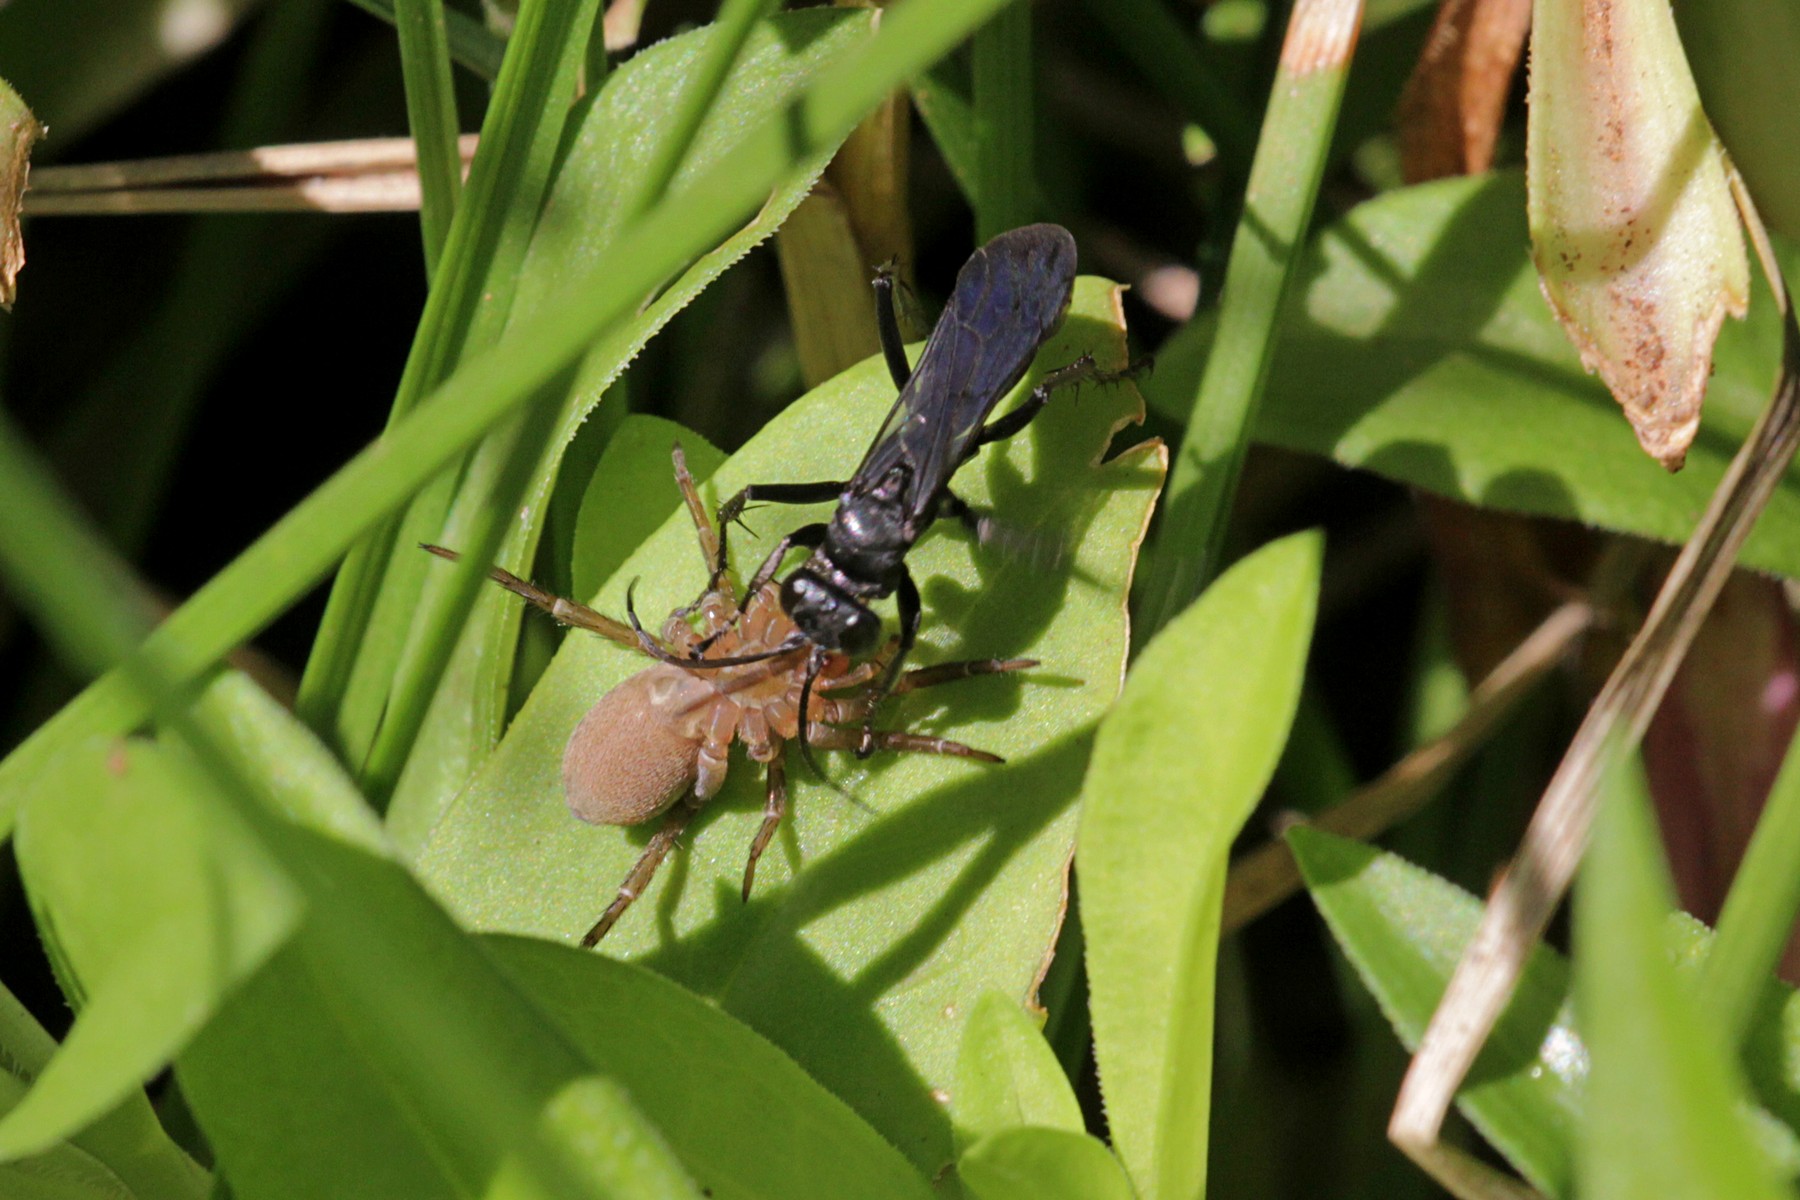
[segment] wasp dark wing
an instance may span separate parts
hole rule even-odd
[[[1022,379],[1040,345],[1060,326],[1071,300],[1077,249],[1068,231],[1054,224],[1037,224],[1002,233],[973,254],[959,274],[954,290],[910,377],[852,480],[851,492],[875,486],[897,465],[906,464],[912,471],[912,515],[932,516],[942,488],[961,464],[992,410]]]

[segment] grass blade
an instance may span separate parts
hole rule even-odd
[[[1185,434],[1177,451],[1160,533],[1141,595],[1140,637],[1148,637],[1184,608],[1216,572],[1238,477],[1268,375],[1282,309],[1302,255],[1362,14],[1361,0],[1300,0],[1291,16],[1274,89],[1251,170],[1244,207],[1230,255],[1212,352],[1192,401]]]
[[[434,275],[449,232],[462,184],[458,121],[452,77],[445,10],[442,0],[395,0],[395,25],[398,36],[409,122],[417,151],[417,169],[421,192],[420,215],[428,280]]]
[[[174,681],[191,681],[306,592],[353,543],[584,351],[596,336],[627,318],[640,297],[669,277],[675,267],[719,240],[792,166],[840,139],[896,85],[926,68],[998,7],[1002,0],[912,0],[889,17],[867,45],[823,73],[804,98],[774,120],[764,121],[727,159],[622,233],[617,254],[576,274],[502,352],[487,351],[466,363],[434,395],[432,403],[394,428],[304,500],[159,627],[139,653],[156,658]],[[92,732],[119,732],[142,720],[147,711],[119,676],[110,675],[93,685],[0,764],[0,832],[10,827],[21,784],[58,749]]]

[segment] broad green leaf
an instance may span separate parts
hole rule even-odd
[[[660,43],[614,74],[594,102],[572,120],[572,139],[540,218],[521,272],[512,322],[527,322],[561,299],[557,289],[573,271],[599,268],[616,244],[634,180],[670,120],[671,101],[707,47],[708,30]],[[428,828],[500,738],[521,613],[517,604],[493,588],[477,600],[389,810],[391,821],[408,830]],[[830,154],[823,153],[781,185],[748,224],[696,261],[638,315],[590,348],[564,400],[555,430],[498,560],[521,572],[534,554],[562,454],[607,388],[659,330],[706,287],[773,232],[806,195]],[[867,16],[825,9],[782,15],[756,29],[670,188],[678,193],[740,146],[748,129],[791,102],[820,69],[869,37]],[[485,499],[480,488],[468,488],[447,519],[442,537],[451,544]],[[377,609],[390,639],[403,640],[413,613],[404,605]],[[432,564],[412,546],[395,549],[422,561],[406,564],[405,574],[418,579]],[[500,469],[478,457],[475,471]]]
[[[1595,1200],[1625,1200],[1650,1195],[1672,1200],[1790,1196],[1755,1143],[1744,1117],[1747,1095],[1718,1028],[1706,1022],[1689,981],[1679,979],[1669,957],[1666,927],[1673,896],[1642,777],[1632,768],[1613,771],[1601,790],[1592,846],[1582,870],[1575,900],[1575,995],[1591,1059],[1581,1134],[1580,1193]]]
[[[1286,835],[1310,892],[1338,943],[1409,1051],[1415,1047],[1480,917],[1481,902],[1447,882],[1403,860],[1359,843],[1298,826]],[[1587,1054],[1564,1006],[1569,974],[1562,958],[1541,945],[1530,958],[1513,1000],[1487,1042],[1457,1100],[1458,1108],[1532,1185],[1552,1198],[1572,1193],[1573,1141],[1580,1114],[1579,1089],[1587,1071]]]
[[[929,535],[907,559],[924,592],[926,618],[917,661],[1028,655],[1045,664],[1034,673],[969,681],[916,694],[893,706],[882,723],[948,736],[1010,758],[1004,768],[928,757],[825,758],[827,768],[854,802],[818,785],[799,761],[789,767],[790,816],[762,862],[751,904],[738,899],[747,844],[761,820],[761,772],[744,764],[690,829],[682,850],[608,939],[607,952],[636,959],[704,994],[769,1037],[928,1170],[950,1158],[949,1120],[932,1091],[950,1090],[963,1015],[989,989],[1025,1000],[1059,924],[1076,788],[1091,727],[1117,690],[1126,648],[1122,601],[1138,539],[1160,478],[1161,455],[1147,447],[1096,465],[1116,430],[1139,412],[1134,388],[1124,383],[1058,398],[1023,436],[993,446],[957,476],[958,491],[1056,562],[976,548],[952,529]],[[590,926],[636,859],[650,831],[585,827],[568,815],[560,789],[560,755],[572,727],[609,687],[645,666],[643,658],[587,637],[569,638],[501,744],[434,833],[419,862],[425,881],[473,926],[572,940]],[[712,478],[714,500],[750,482],[845,478],[894,398],[883,363],[872,359],[816,389],[771,424]],[[658,616],[692,599],[702,582],[690,519],[676,512],[599,593],[598,608],[622,616],[626,584],[638,578],[637,611]],[[1038,355],[1037,373],[1093,351],[1103,366],[1125,360],[1115,288],[1101,280],[1081,279],[1065,329]],[[732,539],[739,568],[759,562],[769,539],[826,510],[761,509],[748,518],[758,536]]]
[[[957,1164],[957,1176],[976,1200],[1132,1200],[1136,1195],[1122,1167],[1102,1142],[1082,1132],[1048,1128],[1027,1127],[1001,1131],[983,1138],[962,1155]]]
[[[206,1020],[222,997],[259,966],[294,925],[298,897],[284,875],[193,769],[174,753],[149,743],[96,740],[65,756],[56,772],[45,776],[20,815],[17,850],[33,911],[65,991],[78,1008],[77,1021],[59,1052],[46,1064],[31,1090],[0,1122],[0,1158],[35,1153],[84,1128],[159,1071]]]
[[[39,1154],[0,1164],[0,1194],[19,1200],[115,1200],[127,1196],[143,1200],[199,1200],[210,1192],[211,1178],[165,1134],[142,1091],[133,1091],[117,1106],[71,1138]],[[0,1113],[10,1112],[51,1059],[57,1044],[10,992],[0,986]]]
[[[520,1015],[530,1029],[563,1042],[580,1054],[587,1070],[623,1087],[631,1105],[692,1178],[718,1198],[924,1197],[925,1181],[881,1138],[765,1041],[699,998],[643,970],[534,940],[494,937],[470,948],[500,971],[529,1003]],[[420,1128],[414,1101],[386,1075],[310,954],[290,949],[277,957],[195,1042],[179,1063],[181,1079],[239,1194],[247,1197],[450,1196],[459,1194]],[[480,1061],[484,1048],[450,1037],[438,1044],[445,1062]],[[482,1097],[459,1079],[449,1081],[468,1120],[481,1120]],[[577,1122],[568,1145],[577,1146],[607,1128],[582,1130]],[[583,1077],[563,1085],[557,1096],[594,1083]],[[654,1145],[614,1149],[654,1157]],[[614,1150],[595,1146],[602,1172]]]
[[[669,420],[634,413],[626,417],[612,437],[581,499],[575,525],[571,569],[576,599],[592,598],[634,550],[668,519],[671,512],[680,511],[682,502],[677,491],[669,486],[673,477],[671,450],[679,442],[689,471],[697,484],[704,484],[725,460],[725,455],[699,435]]]
[[[403,1095],[359,1049],[318,965],[300,944],[290,943],[221,1009],[176,1060],[178,1082],[235,1195],[246,1200],[324,1200],[358,1194],[426,1200],[459,1196],[448,1165],[438,1160]],[[484,1053],[480,1047],[451,1042],[438,1050],[447,1056]]]
[[[599,1197],[608,1194],[610,1153],[591,1160],[583,1138],[543,1114],[554,1098],[594,1068],[475,942],[455,926],[392,859],[294,825],[266,831],[307,885],[307,914],[286,946],[217,1014],[176,1063],[185,1094],[237,1196],[279,1198],[365,1194],[427,1197],[477,1194],[507,1161],[520,1188],[537,1197]]]
[[[560,301],[500,349],[477,355],[438,388],[433,398],[316,490],[149,635],[133,657],[134,668],[152,662],[169,685],[191,683],[324,577],[353,543],[403,507],[413,494],[526,404],[544,385],[575,364],[596,339],[629,321],[644,296],[691,257],[705,253],[766,199],[771,188],[809,156],[831,147],[899,85],[947,53],[1005,0],[911,0],[883,20],[875,36],[826,69],[796,104],[759,123],[747,141],[689,190],[669,197],[633,225],[603,269],[566,280]],[[120,668],[97,681],[0,762],[0,829],[10,829],[23,789],[58,754],[93,734],[123,734],[142,722],[152,709],[146,694],[131,685],[132,672]]]
[[[225,750],[239,770],[262,781],[279,810],[296,822],[377,853],[388,852],[380,824],[336,757],[294,714],[242,673],[227,671],[209,685],[196,706],[225,732]]]
[[[654,1130],[633,1107],[627,1093],[615,1083],[599,1076],[577,1079],[552,1098],[544,1112],[544,1124],[553,1131],[547,1140],[577,1146],[584,1161],[598,1167],[606,1184],[608,1200],[701,1200],[702,1194],[682,1170]],[[511,1200],[538,1194],[514,1159],[507,1159],[484,1194],[485,1200]]]
[[[496,962],[544,1012],[553,1026],[589,1057],[598,1071],[624,1084],[637,1111],[654,1123],[696,1182],[713,1197],[766,1197],[770,1200],[905,1197],[923,1200],[929,1190],[925,1179],[885,1140],[766,1040],[702,999],[645,969],[534,939],[499,936],[483,940]]]
[[[1789,130],[1781,119],[1782,106],[1766,102],[1789,83],[1789,66],[1800,53],[1800,8],[1775,0],[1675,0],[1672,6],[1680,37],[1707,115],[1729,151],[1734,167],[1741,171],[1764,222],[1788,239],[1800,238],[1800,159]]]
[[[1522,180],[1515,173],[1403,188],[1366,203],[1320,235],[1290,309],[1256,436],[1264,442],[1320,455],[1474,505],[1560,517],[1678,544],[1687,537],[1754,416],[1767,402],[1779,351],[1779,325],[1770,303],[1753,303],[1748,321],[1728,323],[1720,336],[1703,424],[1683,472],[1673,477],[1643,455],[1604,387],[1585,373],[1542,298],[1526,253]],[[1746,565],[1800,577],[1800,482],[1789,475],[1743,550]],[[1144,390],[1152,405],[1173,415],[1182,413],[1204,359],[1208,330],[1196,322],[1170,340]]]
[[[965,1027],[958,1061],[957,1087],[952,1096],[952,1110],[958,1147],[965,1147],[988,1135],[1024,1125],[1085,1132],[1085,1122],[1069,1081],[1038,1024],[1014,998],[998,993],[987,993],[977,1001]]]
[[[1204,1196],[1212,1059],[1215,964],[1227,858],[1232,842],[1270,780],[1297,707],[1316,606],[1322,540],[1306,533],[1272,544],[1232,568],[1149,643],[1134,665],[1123,696],[1100,730],[1085,785],[1077,860],[1097,1060],[1113,1143],[1145,1197],[1185,1198]]]

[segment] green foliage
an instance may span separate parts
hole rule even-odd
[[[1525,243],[1522,180],[1514,173],[1403,188],[1362,205],[1319,236],[1292,302],[1256,435],[1262,442],[1315,454],[1484,508],[1561,517],[1676,544],[1687,537],[1742,436],[1768,397],[1779,349],[1779,319],[1770,304],[1754,304],[1746,322],[1729,322],[1721,335],[1705,419],[1684,471],[1672,476],[1641,452],[1602,384],[1585,373],[1542,298]],[[1800,575],[1800,483],[1790,478],[1776,494],[1742,554],[1745,563],[1790,576]],[[1159,411],[1181,411],[1210,346],[1211,331],[1197,321],[1164,350],[1145,395]]]
[[[1203,1195],[1213,1039],[1214,977],[1219,915],[1229,848],[1272,774],[1294,712],[1313,626],[1322,544],[1316,535],[1298,535],[1265,548],[1232,569],[1144,649],[1121,700],[1102,726],[1084,787],[1081,835],[1077,855],[1097,1057],[1113,1139],[1140,1192],[1148,1198]]]
[[[824,757],[851,801],[816,782],[799,760],[789,765],[790,815],[759,869],[750,904],[738,898],[746,848],[761,820],[762,773],[741,765],[690,829],[687,846],[607,939],[607,951],[646,963],[716,1002],[772,1039],[928,1169],[950,1154],[948,1120],[930,1090],[952,1086],[963,1015],[990,988],[1024,998],[1060,923],[1079,769],[1093,725],[1116,691],[1125,653],[1124,599],[1134,546],[1161,476],[1158,456],[1140,451],[1097,464],[1116,427],[1139,411],[1131,386],[1084,387],[1079,404],[1053,406],[1023,435],[991,449],[957,481],[968,502],[1030,518],[1015,533],[1050,550],[1036,563],[981,553],[965,538],[934,534],[909,557],[935,618],[922,635],[919,663],[992,655],[1039,659],[1038,671],[933,688],[896,704],[883,723],[953,738],[1007,757],[1004,769],[925,756]],[[585,827],[569,818],[559,773],[563,745],[582,714],[612,686],[645,665],[642,657],[595,637],[568,639],[500,744],[434,830],[417,864],[424,880],[475,927],[573,940],[591,925],[641,851],[649,831]],[[883,363],[873,359],[821,386],[789,408],[710,478],[714,500],[756,479],[844,478],[894,396]],[[705,581],[690,517],[680,509],[599,590],[598,609],[621,615],[630,582],[640,613],[663,613],[692,599]],[[1104,366],[1124,361],[1112,286],[1084,278],[1063,331],[1039,356],[1039,370],[1091,351]],[[788,527],[757,513],[731,543],[740,567],[761,562],[769,536]],[[665,444],[645,442],[635,474],[663,474],[659,508],[676,504]],[[808,979],[806,1004],[794,1002],[798,979]]]
[[[1727,1045],[1703,1021],[1689,982],[1680,979],[1670,961],[1663,930],[1672,897],[1646,792],[1634,772],[1615,770],[1602,792],[1593,848],[1580,880],[1576,906],[1576,1001],[1591,1060],[1582,1126],[1581,1194],[1607,1200],[1653,1193],[1671,1197],[1774,1197],[1791,1194],[1754,1142],[1744,1117],[1745,1089],[1729,1059]]]
[[[1284,60],[1284,21],[1330,3],[912,0],[884,7],[649,4],[643,45],[610,52],[602,0],[525,0],[475,9],[438,0],[283,0],[16,0],[0,9],[0,71],[52,128],[43,153],[70,161],[410,128],[422,168],[422,238],[371,220],[347,254],[325,216],[213,217],[161,247],[153,222],[26,224],[33,260],[0,341],[0,580],[18,611],[0,606],[1,735],[0,823],[19,868],[0,883],[0,1196],[32,1200],[536,1197],[1057,1200],[1425,1197],[1429,1182],[1378,1140],[1399,1076],[1480,916],[1471,883],[1503,863],[1568,730],[1547,688],[1386,851],[1298,826],[1285,834],[1310,896],[1222,942],[1231,860],[1290,807],[1312,816],[1489,697],[1459,666],[1576,591],[1596,548],[1568,529],[1543,540],[1544,572],[1516,568],[1514,512],[1680,544],[1769,395],[1782,331],[1766,299],[1722,334],[1701,435],[1679,476],[1651,462],[1552,320],[1529,262],[1518,173],[1398,187],[1407,146],[1393,112],[1437,5],[1370,0],[1354,63]],[[865,361],[798,398],[770,242],[810,202],[853,241],[881,222],[927,315],[978,233],[1047,218],[1076,231],[1086,276],[1023,387],[1089,353],[1107,370],[1155,356],[1129,383],[1081,387],[957,473],[955,494],[995,518],[990,546],[947,521],[907,555],[927,614],[914,665],[1018,655],[1037,666],[897,697],[879,722],[999,753],[1006,762],[821,751],[823,781],[788,747],[788,812],[746,903],[738,894],[766,777],[745,755],[598,953],[574,948],[653,834],[574,820],[560,785],[562,747],[581,715],[647,659],[539,616],[481,577],[491,562],[653,627],[702,589],[706,570],[669,466],[677,442],[709,508],[749,483],[847,479],[895,395],[885,362]],[[1788,763],[1714,936],[1674,907],[1637,776],[1610,779],[1566,954],[1541,946],[1456,1101],[1470,1129],[1544,1196],[1786,1196],[1800,1173],[1800,996],[1770,975],[1790,960],[1800,767]],[[1707,812],[1707,828],[1749,832],[1753,785],[1789,734],[1792,627],[1695,668],[1699,688],[1750,681],[1769,726],[1724,749],[1661,727],[1691,778],[1653,780],[1665,816],[1714,785],[1746,806]],[[1679,14],[1765,181],[1787,170],[1775,96],[1786,26],[1753,19],[1758,0],[1711,0]],[[388,350],[399,384],[338,347],[388,294],[377,239],[416,284]],[[1800,479],[1789,473],[1743,552],[1752,567],[1800,580]],[[736,577],[823,508],[759,507],[730,532]],[[1462,501],[1496,524],[1433,524],[1429,558],[1406,488]],[[328,609],[277,631],[267,660],[226,658],[329,581]],[[1692,823],[1668,825],[1677,879],[1725,881],[1725,852],[1694,869]],[[898,89],[913,96],[922,129],[859,124]],[[1628,602],[1581,649],[1585,679],[1635,617]],[[89,684],[72,702],[16,614]],[[180,105],[234,73],[224,120]],[[328,458],[287,461],[306,425],[330,431]],[[150,90],[222,39],[224,64]],[[304,347],[274,359],[244,343],[274,328]],[[482,143],[465,184],[454,138],[478,124]],[[1745,24],[1774,32],[1733,76]],[[1522,119],[1501,129],[1501,161],[1517,162]],[[874,178],[894,212],[855,209]],[[419,540],[465,552],[457,566],[419,552]]]

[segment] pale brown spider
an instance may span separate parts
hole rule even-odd
[[[584,947],[596,945],[640,894],[700,807],[717,794],[726,779],[731,743],[741,739],[750,758],[767,766],[764,818],[750,846],[741,891],[747,902],[758,862],[786,812],[785,742],[797,737],[810,648],[781,609],[778,586],[769,582],[739,605],[715,532],[677,443],[672,454],[676,480],[693,519],[712,584],[693,604],[672,611],[663,628],[659,649],[676,660],[751,659],[723,667],[691,669],[672,661],[659,661],[615,686],[590,709],[568,739],[562,765],[565,798],[573,815],[589,823],[628,826],[668,813],[601,917],[581,940]],[[873,730],[866,737],[862,726],[882,696],[872,687],[894,650],[892,642],[875,658],[857,665],[842,655],[826,655],[811,684],[805,745],[828,749],[931,753],[999,763],[1000,757],[954,741],[898,730]],[[583,605],[554,595],[498,567],[489,577],[564,624],[590,631],[647,654],[637,630]],[[891,690],[899,693],[975,676],[1012,671],[1038,665],[1031,659],[952,662],[908,671]],[[453,560],[457,553],[427,544],[426,550]]]

